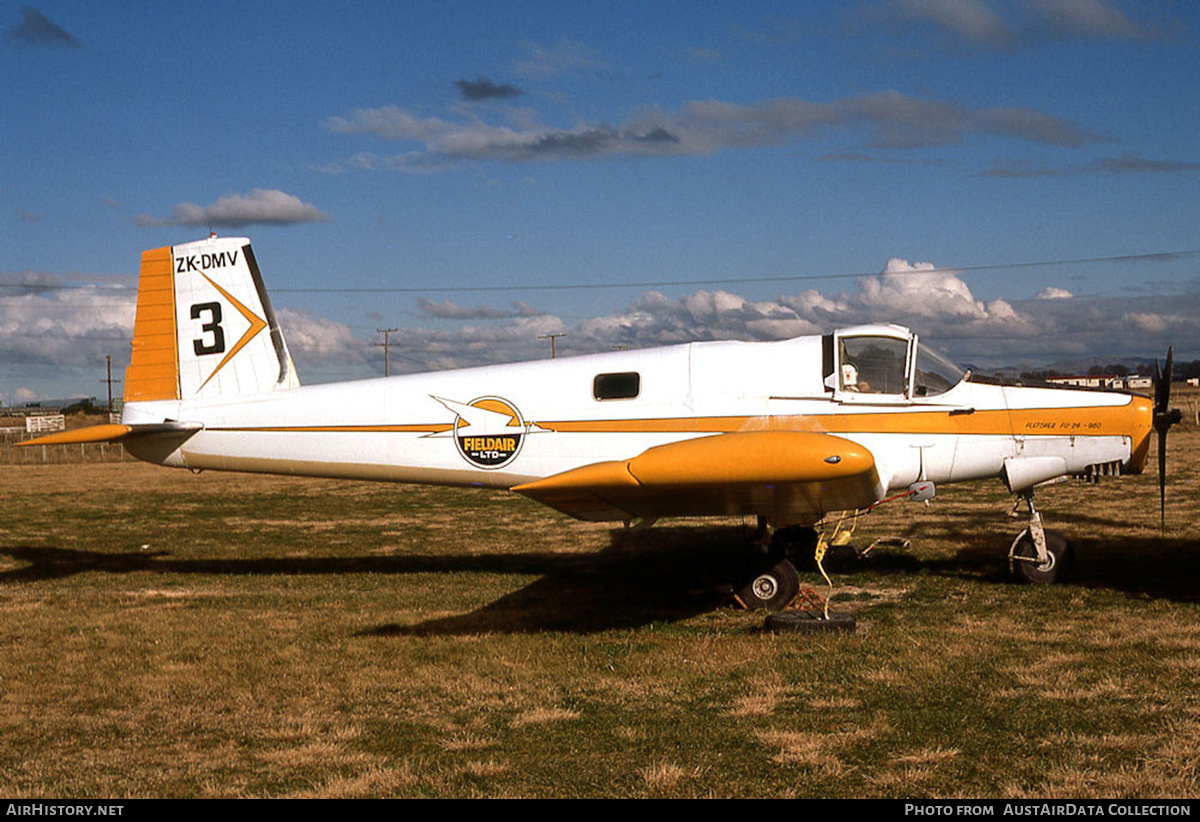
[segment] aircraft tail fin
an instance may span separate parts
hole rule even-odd
[[[131,361],[125,377],[124,402],[203,399],[260,393],[299,386],[295,369],[263,283],[248,239],[211,237],[206,240],[149,250],[142,255]]]

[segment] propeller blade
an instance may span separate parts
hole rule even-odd
[[[1166,369],[1161,368],[1157,357],[1155,361],[1154,374],[1155,402],[1154,406],[1156,415],[1169,407],[1170,386],[1173,350],[1173,346],[1168,349]]]
[[[1163,370],[1161,408],[1165,412],[1169,410],[1169,404],[1173,374],[1172,364],[1173,356],[1173,346],[1169,346],[1168,350],[1165,365]]]
[[[1160,532],[1165,533],[1165,495],[1166,473],[1166,447],[1167,431],[1165,427],[1158,431],[1158,480],[1160,495]]]
[[[1160,530],[1165,531],[1166,444],[1168,431],[1175,424],[1181,421],[1182,413],[1179,409],[1173,409],[1169,407],[1173,365],[1173,346],[1168,348],[1165,365],[1161,370],[1156,357],[1154,378],[1155,384],[1155,404],[1153,412],[1153,426],[1158,435],[1158,464],[1160,499]]]

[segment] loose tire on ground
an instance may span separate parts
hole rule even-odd
[[[766,630],[776,633],[822,633],[853,632],[856,628],[856,619],[849,614],[831,613],[827,619],[821,614],[802,611],[786,611],[767,615],[764,623]]]
[[[1034,584],[1049,584],[1065,580],[1073,568],[1074,562],[1074,552],[1070,543],[1061,533],[1048,530],[1044,532],[1048,557],[1046,562],[1041,564],[1017,558],[1022,557],[1034,558],[1038,555],[1032,537],[1027,530],[1019,535],[1012,550],[1013,559],[1012,564],[1014,573],[1020,580]]]

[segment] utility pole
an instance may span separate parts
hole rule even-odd
[[[552,359],[556,358],[556,339],[559,337],[565,336],[565,332],[557,332],[544,335],[539,335],[537,339],[550,339],[551,343],[551,357]]]
[[[375,347],[383,347],[385,356],[385,376],[390,376],[390,360],[389,356],[390,340],[390,333],[400,330],[396,328],[390,328],[386,329],[377,329],[377,332],[384,334],[384,343],[374,343]]]
[[[115,382],[120,384],[121,380],[114,380],[112,376],[111,361],[111,355],[106,355],[107,373],[107,379],[100,382],[107,382],[108,388],[108,402],[107,407],[109,415],[113,413],[113,396],[112,387]]]

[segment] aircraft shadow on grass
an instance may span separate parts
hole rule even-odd
[[[100,552],[33,545],[0,546],[0,554],[16,566],[0,572],[0,584],[54,580],[85,573],[131,574],[136,573],[225,575],[424,574],[491,573],[536,576],[534,581],[468,613],[411,624],[384,624],[362,630],[361,635],[454,635],[556,631],[586,633],[681,620],[719,607],[730,600],[731,585],[739,581],[753,548],[748,545],[749,529],[729,526],[659,527],[647,530],[613,530],[608,548],[594,553],[540,553],[473,555],[404,554],[387,556],[178,559],[163,551]],[[1191,538],[1075,538],[1076,569],[1067,586],[1116,590],[1131,596],[1186,602],[1200,601],[1200,541]],[[920,573],[998,583],[1007,579],[1007,567],[994,548],[1007,537],[980,527],[977,515],[953,515],[937,520],[936,532],[915,537],[917,546],[942,540],[974,546],[945,557],[921,557],[914,551],[882,547],[863,559],[849,552],[831,553],[826,570],[852,585],[878,578]],[[823,586],[814,569],[798,562],[806,585]]]
[[[536,576],[537,580],[467,615],[410,626],[386,625],[364,632],[380,634],[410,634],[563,631],[587,632],[680,619],[711,610],[728,598],[728,585],[740,568],[742,553],[729,547],[746,544],[745,529],[727,528],[662,528],[644,532],[614,530],[610,548],[590,553],[541,552],[514,554],[468,555],[401,554],[388,556],[179,559],[164,551],[131,551],[116,553],[31,545],[0,546],[0,557],[8,559],[9,570],[0,571],[0,585],[60,579],[84,573],[129,574],[139,573],[204,575],[443,574],[494,574]],[[449,593],[459,582],[447,583]]]

